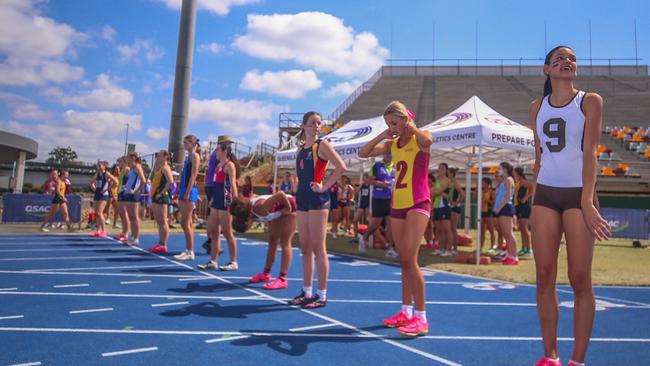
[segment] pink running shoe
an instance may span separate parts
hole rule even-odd
[[[517,258],[507,257],[506,259],[502,261],[502,264],[507,265],[518,265],[519,263],[519,259]]]
[[[270,273],[265,273],[261,272],[254,276],[249,279],[249,283],[269,282],[271,281],[271,277]]]
[[[119,241],[125,242],[123,241],[128,241],[128,236],[123,234],[121,234],[113,238]]]
[[[100,231],[96,231],[92,233],[89,235],[92,237],[97,237],[99,236],[101,232]]]
[[[410,320],[408,324],[398,328],[397,330],[403,335],[413,337],[418,337],[416,336],[427,334],[429,331],[429,325],[417,316],[413,316]]]
[[[535,363],[535,366],[562,366],[562,365],[558,357],[558,360],[556,360],[546,357],[544,357],[540,359]]]
[[[385,326],[393,328],[397,327],[401,327],[408,324],[411,319],[402,311],[399,312],[399,313],[389,318],[383,320],[382,322]]]
[[[267,283],[263,286],[264,289],[271,290],[282,289],[287,288],[288,284],[288,282],[285,278],[279,277],[278,277],[271,282]]]
[[[101,231],[100,233],[99,231],[97,237],[105,238],[108,237],[108,233],[105,231]]]
[[[163,245],[159,244],[156,245],[148,249],[149,252],[156,253],[167,253],[167,247]]]

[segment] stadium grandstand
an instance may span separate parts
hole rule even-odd
[[[461,65],[461,60],[457,60],[456,65],[438,66],[435,60],[390,60],[347,98],[327,117],[335,127],[352,120],[364,119],[378,115],[391,100],[400,100],[415,109],[417,125],[421,126],[431,122],[450,112],[475,95],[503,115],[522,124],[528,124],[528,106],[532,100],[541,96],[545,78],[542,72],[542,60],[475,60],[483,62],[494,62],[497,66],[477,65]],[[627,64],[630,60],[598,59],[600,65],[580,66],[576,86],[583,90],[596,92],[604,97],[603,135],[599,149],[600,174],[599,181],[599,192],[615,194],[650,193],[650,78],[647,65]],[[509,62],[515,63],[525,61],[530,64],[504,65]]]

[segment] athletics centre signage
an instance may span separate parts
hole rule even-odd
[[[2,216],[2,222],[5,223],[9,222],[14,223],[31,223],[42,222],[47,215],[49,211],[53,197],[53,195],[39,194],[5,194],[3,197],[4,206]],[[81,216],[81,196],[77,195],[66,195],[68,210],[71,222],[80,222]],[[60,210],[55,216],[52,222],[63,222],[63,217]]]

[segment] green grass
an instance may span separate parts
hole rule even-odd
[[[650,249],[641,249],[633,248],[629,239],[613,239],[606,242],[597,242],[595,250],[592,274],[594,284],[604,285],[650,286]],[[423,248],[420,253],[420,265],[435,270],[440,270],[514,282],[535,283],[535,273],[534,260],[530,258],[521,260],[519,266],[505,266],[499,263],[495,263],[488,265],[481,265],[454,263],[453,259],[434,257],[430,255],[431,251]],[[328,237],[327,242],[328,252],[346,254],[396,263],[396,260],[385,257],[384,250],[370,249],[363,255],[359,254],[356,245],[348,244],[349,237],[341,237],[334,240]],[[33,233],[38,231],[38,225],[17,225],[1,224],[0,233]],[[567,269],[566,248],[562,246],[558,261],[558,277],[557,282],[561,284],[568,284]],[[267,235],[258,230],[253,230],[243,236],[263,241],[267,241]],[[142,233],[157,233],[156,229],[151,221],[143,222]],[[461,251],[468,252],[472,251],[473,247],[459,247]],[[470,235],[476,243],[476,231],[470,231]],[[294,245],[298,247],[298,234],[294,238]],[[180,229],[173,229],[172,233],[181,233]],[[118,233],[108,227],[112,234]],[[197,230],[198,234],[204,230]],[[519,235],[515,233],[517,240]]]

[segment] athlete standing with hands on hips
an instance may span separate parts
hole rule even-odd
[[[297,212],[297,224],[302,255],[303,277],[303,288],[299,295],[289,301],[289,305],[297,305],[308,309],[312,309],[326,306],[327,300],[327,284],[329,272],[329,261],[326,249],[326,234],[328,213],[330,206],[329,190],[341,177],[346,170],[346,165],[327,140],[322,140],[318,137],[322,122],[322,116],[317,112],[308,112],[303,115],[301,127],[301,142],[297,152],[296,167],[298,182],[296,194]],[[312,286],[314,266],[314,257],[316,261],[318,284],[318,291],[314,296]],[[329,161],[336,167],[325,183],[323,179]]]
[[[591,269],[595,239],[606,240],[612,235],[609,225],[599,212],[596,194],[597,149],[601,132],[603,103],[602,96],[575,89],[573,82],[577,74],[576,54],[570,47],[560,46],[553,49],[546,55],[544,69],[547,78],[544,88],[544,97],[531,103],[529,107],[529,120],[535,136],[535,155],[536,185],[531,218],[532,228],[532,242],[536,267],[537,305],[544,347],[544,357],[537,361],[536,366],[561,366],[557,348],[557,332],[559,313],[557,293],[555,288],[558,254],[562,232],[566,239],[569,279],[575,296],[574,315],[574,347],[569,366],[583,366],[592,329],[595,310],[595,300],[591,279]]]
[[[358,155],[362,158],[376,156],[390,152],[395,165],[396,173],[390,213],[391,227],[400,261],[402,273],[402,308],[395,316],[383,320],[384,325],[397,328],[402,335],[416,336],[428,333],[428,326],[425,307],[426,296],[424,279],[418,263],[420,243],[430,217],[431,201],[428,179],[430,152],[432,137],[429,132],[418,129],[413,121],[414,115],[402,102],[392,101],[384,111],[384,118],[389,128],[359,149]],[[415,311],[413,312],[413,302],[415,302]]]

